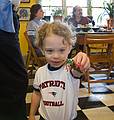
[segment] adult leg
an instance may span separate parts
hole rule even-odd
[[[20,47],[18,42],[15,38],[15,35],[10,33],[5,32],[0,30],[0,73],[1,77],[0,82],[0,120],[26,120],[26,105],[25,100],[27,89],[28,80],[27,75],[26,69],[25,69],[22,57],[20,50]]]

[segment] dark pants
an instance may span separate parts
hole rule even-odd
[[[28,81],[26,69],[25,69],[22,57],[18,40],[15,38],[15,34],[11,33],[3,32],[5,31],[0,30],[0,120],[26,120],[26,104],[25,100],[27,89]]]
[[[9,103],[5,102],[4,104],[3,102],[1,106],[0,104],[0,120],[27,120],[26,109],[26,105],[24,100],[23,102],[19,101],[21,102]]]

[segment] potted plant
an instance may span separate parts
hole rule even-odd
[[[52,10],[52,15],[54,20],[58,20],[62,21],[63,15],[63,10],[61,8],[57,8]]]
[[[102,13],[98,16],[98,20],[102,21],[103,17],[106,15],[110,16],[109,17],[109,19],[107,21],[107,25],[108,29],[110,27],[112,27],[113,23],[113,18],[114,20],[113,16],[114,18],[113,13],[114,15],[113,11],[114,13],[113,6],[114,8],[114,3],[107,3],[105,0],[103,3],[103,9],[104,9],[103,13]]]

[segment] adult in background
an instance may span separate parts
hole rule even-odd
[[[84,16],[83,17],[82,8],[80,6],[77,6],[73,7],[73,13],[72,11],[73,14],[71,18],[69,18],[68,23],[72,28],[79,27],[80,28],[87,27],[89,23],[89,18]],[[77,50],[82,50],[83,52],[83,45],[78,45],[78,44],[77,42],[75,46],[76,46],[77,53],[79,51]]]
[[[16,11],[17,6],[18,6],[20,1],[18,0],[0,0],[0,78],[0,120],[27,120],[26,111],[26,104],[25,100],[27,89],[28,79],[26,70],[24,64],[20,49],[18,34],[19,28],[19,20]]]
[[[40,49],[36,47],[35,43],[36,35],[36,31],[45,23],[47,22],[41,18],[45,17],[44,16],[44,13],[41,5],[39,4],[35,4],[31,6],[30,11],[30,19],[27,25],[26,32],[27,30],[27,33],[29,36],[32,44],[35,49],[38,56],[43,56],[41,50]]]
[[[87,24],[89,24],[89,19],[88,18],[83,16],[82,12],[82,8],[80,6],[77,6],[73,7],[73,13],[72,11],[73,14],[71,18],[69,18],[68,23],[68,24],[72,24],[74,27],[78,27],[78,25],[83,25],[81,26],[86,27]]]

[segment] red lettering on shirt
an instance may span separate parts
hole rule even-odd
[[[44,105],[47,106],[63,106],[65,104],[61,101],[43,101]]]
[[[65,89],[65,82],[57,80],[49,80],[51,81],[46,81],[42,83],[39,85],[40,89],[43,89],[49,87],[59,87],[63,89]]]

